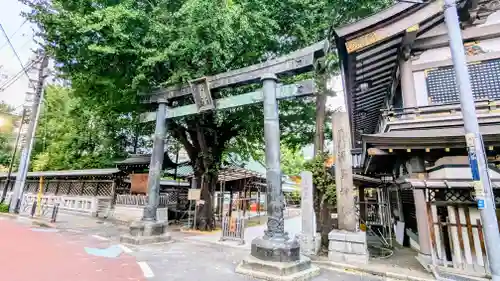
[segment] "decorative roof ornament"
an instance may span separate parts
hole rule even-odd
[[[460,17],[463,26],[467,26],[481,24],[485,23],[488,17],[493,13],[500,10],[500,0],[470,0],[466,2],[464,7],[460,12]]]

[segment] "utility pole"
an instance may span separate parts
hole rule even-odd
[[[30,122],[28,127],[24,144],[21,151],[21,159],[18,173],[17,173],[9,210],[12,213],[17,213],[20,205],[20,201],[22,198],[27,174],[29,167],[29,163],[38,121],[40,113],[40,107],[43,101],[43,95],[44,81],[46,77],[46,71],[48,64],[48,57],[41,53],[38,54],[41,56],[40,65],[38,69],[38,77],[33,98],[33,103],[29,117]]]
[[[460,99],[465,131],[465,135],[470,165],[478,207],[484,227],[486,250],[493,281],[500,281],[500,252],[498,248],[500,244],[500,237],[496,214],[496,207],[491,183],[488,172],[488,168],[483,141],[479,129],[478,120],[476,115],[475,106],[466,60],[461,32],[455,0],[444,0],[444,10],[445,20],[450,40],[450,46],[455,72]]]

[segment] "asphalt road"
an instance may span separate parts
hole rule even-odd
[[[113,245],[108,241],[79,233],[63,232],[48,228],[38,228],[18,221],[7,219],[0,219],[1,234],[0,245],[0,274],[3,280],[22,281],[29,281],[33,280],[44,281],[70,280],[75,281],[146,281],[140,266],[132,255],[123,254],[119,247]]]

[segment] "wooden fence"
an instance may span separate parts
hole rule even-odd
[[[460,272],[464,274],[482,277],[490,276],[488,261],[485,246],[483,230],[483,225],[480,217],[480,213],[476,206],[471,190],[467,189],[465,190],[427,190],[430,230],[432,249],[432,259],[433,265],[442,268]]]
[[[45,179],[43,185],[43,193],[49,195],[89,196],[111,196],[113,192],[114,180],[107,180],[101,179],[97,180],[79,179],[72,180],[66,179]],[[31,179],[26,181],[24,192],[29,193],[37,193],[39,189],[39,180],[33,180]],[[7,180],[0,180],[0,190],[3,190],[7,184]],[[11,180],[8,184],[9,190],[12,190],[16,180]]]

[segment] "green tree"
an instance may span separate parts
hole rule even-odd
[[[327,169],[325,165],[329,157],[327,153],[319,153],[311,160],[305,164],[305,169],[312,172],[313,176],[313,183],[315,188],[314,193],[314,208],[318,224],[317,227],[317,231],[321,234],[322,240],[322,245],[323,249],[327,249],[328,245],[328,233],[333,229],[333,221],[331,215],[336,204],[336,197],[335,178]]]
[[[99,115],[93,107],[83,104],[80,98],[74,95],[74,91],[70,88],[58,86],[50,86],[45,89],[44,101],[41,113],[41,117],[37,128],[35,146],[33,152],[32,170],[54,170],[100,168],[114,166],[113,162],[118,158],[125,157],[127,151],[134,141],[131,137],[135,121],[125,115],[112,114],[105,116]]]
[[[300,174],[304,169],[306,161],[300,148],[290,147],[287,146],[286,143],[282,143],[280,147],[281,156],[280,161],[282,172],[286,175],[291,176],[295,176]],[[265,156],[263,150],[259,150],[254,152],[254,159],[260,163],[265,167]]]
[[[14,108],[2,101],[0,104],[0,170],[7,170],[10,163],[13,150],[15,143],[15,139],[14,128],[15,122],[19,119],[17,115],[14,114]]]
[[[341,1],[291,0],[282,1],[266,0],[217,1],[211,0],[54,0],[50,1],[34,0],[24,0],[33,9],[26,17],[38,24],[45,49],[57,61],[63,77],[71,81],[75,96],[79,98],[81,103],[91,107],[95,115],[110,121],[109,116],[140,112],[137,93],[155,87],[187,82],[191,79],[235,69],[286,53],[325,38],[329,25],[344,23],[361,17],[384,5],[383,1]],[[195,176],[201,184],[202,198],[206,203],[200,211],[198,225],[200,229],[213,229],[211,190],[217,179],[217,175],[223,153],[229,145],[236,146],[248,153],[256,146],[261,146],[263,133],[262,104],[218,112],[210,112],[169,121],[168,126],[169,133],[184,146],[194,166]],[[282,140],[288,143],[311,143],[314,130],[314,101],[309,98],[299,101],[285,101],[280,103],[280,114],[282,129]],[[250,84],[247,88],[221,90],[213,94],[216,98],[240,93],[256,87]],[[188,100],[176,100],[172,106],[185,104]]]

